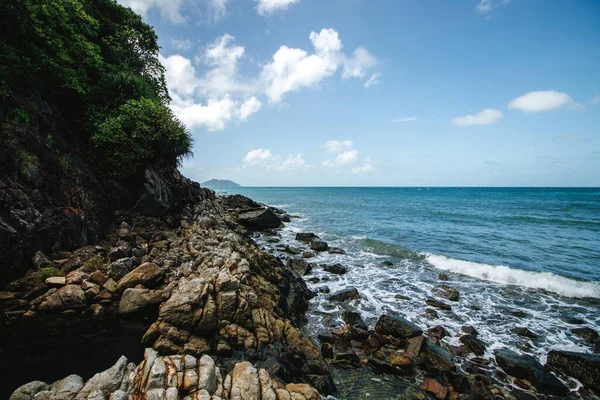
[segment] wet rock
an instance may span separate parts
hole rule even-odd
[[[587,343],[592,345],[599,336],[598,332],[588,327],[582,327],[580,328],[575,328],[571,329],[571,333],[572,333],[582,339]]]
[[[432,298],[427,298],[426,300],[426,304],[432,307],[433,307],[444,310],[451,310],[452,308],[450,305]]]
[[[32,257],[32,261],[36,269],[46,268],[55,266],[54,265],[54,263],[50,258],[40,251],[36,251]]]
[[[321,286],[317,288],[317,292],[319,293],[328,294],[330,293],[330,288],[327,286]]]
[[[313,240],[312,242],[311,240],[309,247],[313,250],[318,252],[322,252],[327,251],[329,247],[327,243],[321,240]]]
[[[378,320],[375,329],[380,335],[390,335],[399,338],[409,339],[413,337],[422,335],[423,331],[418,326],[403,318],[397,316],[383,315]]]
[[[426,316],[431,319],[435,319],[439,318],[439,315],[437,311],[431,308],[427,308],[424,313],[425,313]]]
[[[290,245],[278,245],[277,248],[279,250],[286,253],[293,255],[297,255],[301,253],[302,251],[301,249],[289,246]]]
[[[296,258],[289,258],[287,261],[287,266],[296,272],[301,276],[303,276],[311,272],[313,268],[314,264],[306,262],[305,260]]]
[[[545,394],[560,395],[568,394],[569,390],[553,375],[544,369],[538,361],[529,355],[520,355],[511,350],[501,349],[494,352],[496,361],[501,368],[508,374],[517,378],[528,380],[539,391]]]
[[[486,346],[487,347],[485,343],[481,340],[472,335],[468,334],[460,337],[459,341],[464,344],[467,349],[471,352],[479,356],[485,355]]]
[[[456,368],[452,357],[450,353],[441,347],[428,341],[426,341],[423,347],[423,352],[426,359],[426,363],[440,370],[453,370]]]
[[[420,354],[424,340],[424,338],[421,334],[420,336],[416,336],[412,338],[408,339],[408,344],[405,351],[406,351],[407,355],[408,355],[413,358],[417,358]]]
[[[347,268],[341,264],[336,264],[332,265],[328,265],[324,267],[324,270],[330,273],[341,275],[346,274],[347,270]]]
[[[313,233],[297,233],[295,237],[296,240],[299,241],[303,242],[308,243],[316,239],[319,239],[319,237]]]
[[[579,380],[587,387],[600,392],[600,355],[595,355],[583,353],[563,351],[556,351],[554,350],[549,352],[547,359],[547,364],[550,368],[570,376]]]
[[[419,389],[430,393],[434,395],[437,399],[441,400],[445,399],[448,393],[448,389],[442,385],[434,379],[426,379],[420,384]]]
[[[432,291],[432,293],[443,298],[447,299],[451,301],[459,301],[459,291],[454,288],[450,287],[446,285],[437,285]]]
[[[461,331],[467,334],[473,335],[477,337],[478,333],[476,329],[474,327],[465,325],[461,327]]]
[[[314,252],[308,251],[304,251],[306,252],[302,252],[302,257],[308,259],[316,257],[316,254]]]
[[[407,301],[413,300],[412,299],[408,297],[403,295],[398,294],[394,296],[395,299]]]
[[[257,231],[261,231],[269,229],[273,229],[278,228],[282,226],[282,222],[278,216],[271,210],[267,208],[268,209],[262,209],[251,211],[246,212],[239,214],[237,219],[240,224],[251,230]]]
[[[517,327],[514,329],[514,333],[520,336],[525,337],[532,339],[537,339],[537,334],[536,334],[527,328],[525,327]]]
[[[369,335],[368,330],[368,325],[364,321],[361,316],[359,312],[349,311],[347,310],[342,313],[342,317],[344,321],[350,328],[350,332],[352,340],[362,341],[367,339]]]
[[[440,273],[438,276],[438,279],[442,281],[448,281],[449,279],[448,275],[444,273]]]
[[[437,325],[427,330],[427,334],[431,337],[440,340],[449,335],[448,331],[443,327],[439,325]]]
[[[346,251],[343,249],[335,247],[329,247],[328,252],[331,254],[346,254]]]
[[[392,267],[394,264],[390,261],[386,261],[388,260],[384,261],[383,260],[382,265],[388,267]]]
[[[279,217],[282,222],[286,222],[287,223],[291,222],[291,218],[292,218],[289,214],[285,213],[284,214],[280,214]]]
[[[393,366],[404,368],[412,367],[413,362],[413,358],[407,355],[405,352],[396,351],[391,353],[390,354],[390,364]]]
[[[328,343],[323,343],[321,346],[321,354],[322,354],[324,358],[331,359],[335,358],[334,357],[334,349],[332,344]]]
[[[118,281],[117,286],[117,291],[122,293],[125,289],[134,287],[138,285],[142,285],[148,288],[153,288],[164,278],[164,271],[155,264],[153,263],[144,263],[127,274]]]
[[[349,287],[336,292],[329,296],[329,300],[334,301],[339,301],[344,302],[353,300],[361,298],[357,289],[353,287]]]
[[[133,264],[133,259],[129,257],[125,258],[121,258],[113,262],[108,266],[107,271],[108,276],[116,281],[120,280],[124,276],[132,270]]]
[[[130,288],[125,290],[119,302],[118,309],[119,315],[130,315],[138,313],[147,312],[150,307],[156,309],[163,299],[162,292],[148,289],[142,289]]]

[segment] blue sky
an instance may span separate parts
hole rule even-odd
[[[195,156],[184,164],[182,172],[194,180],[231,179],[243,185],[363,186],[600,186],[600,2],[595,0],[370,0],[118,0],[143,15],[158,33],[174,111],[191,129],[195,139]]]

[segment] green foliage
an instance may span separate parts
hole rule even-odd
[[[19,168],[21,173],[24,174],[32,167],[39,167],[39,162],[38,157],[24,150],[20,150],[18,153],[19,163]]]
[[[139,15],[111,0],[0,0],[0,110],[8,99],[19,97],[23,92],[32,93],[50,101],[65,117],[73,133],[73,137],[62,137],[68,143],[73,143],[89,156],[90,164],[111,179],[131,178],[140,173],[150,164],[174,165],[183,157],[190,154],[191,140],[189,133],[167,108],[169,98],[164,77],[164,69],[159,60],[158,38],[152,27],[144,23]],[[29,123],[27,115],[17,114],[16,121]]]
[[[60,270],[54,267],[46,267],[34,272],[27,277],[23,283],[24,289],[30,289],[41,283],[44,283],[47,278],[51,277],[60,276],[64,276],[64,273]]]
[[[30,121],[29,116],[27,113],[19,108],[15,108],[10,111],[9,116],[9,121],[16,124],[21,125],[28,126]]]
[[[86,260],[82,265],[82,270],[87,273],[91,273],[95,271],[100,270],[101,271],[105,269],[107,262],[105,258],[100,255],[94,255]]]

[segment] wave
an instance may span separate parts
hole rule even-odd
[[[421,253],[403,248],[401,246],[373,239],[367,238],[361,239],[364,249],[378,255],[381,255],[395,257],[417,261],[424,260],[426,256]]]
[[[600,298],[600,283],[596,282],[583,281],[579,281],[548,272],[538,272],[515,269],[502,265],[492,265],[450,258],[444,256],[431,254],[425,254],[425,260],[435,268],[502,284],[521,286],[536,289],[540,289],[555,293],[564,296],[574,298]]]

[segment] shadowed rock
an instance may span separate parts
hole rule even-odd
[[[547,364],[550,368],[580,380],[585,386],[600,392],[600,355],[595,355],[583,353],[563,351],[553,351],[548,352]]]
[[[404,338],[406,339],[422,335],[423,331],[416,325],[401,317],[396,316],[382,315],[376,323],[375,330],[382,335],[391,335],[400,338]]]

